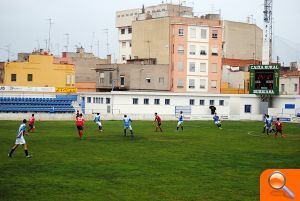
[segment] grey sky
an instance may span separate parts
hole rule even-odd
[[[52,18],[54,22],[52,30],[52,50],[54,54],[65,50],[66,40],[65,32],[70,34],[70,41],[69,50],[74,50],[76,45],[83,45],[87,50],[91,50],[92,37],[94,31],[95,35],[93,45],[93,51],[97,56],[97,48],[96,41],[100,40],[100,57],[106,55],[106,36],[103,29],[108,28],[110,33],[109,39],[110,47],[110,52],[117,55],[117,36],[115,26],[115,12],[118,10],[141,7],[144,3],[146,6],[158,4],[162,1],[155,0],[112,0],[108,1],[92,0],[50,0],[28,0],[24,1],[20,0],[0,0],[0,61],[7,60],[6,45],[10,45],[12,53],[23,52],[29,52],[36,48],[39,40],[41,49],[45,47],[45,41],[48,37],[48,18]],[[264,0],[196,0],[192,1],[186,0],[188,6],[194,6],[195,12],[205,12],[220,9],[222,10],[222,18],[227,20],[246,21],[246,17],[253,14],[258,25],[262,27],[263,21],[263,6]],[[298,12],[300,5],[300,0],[274,0],[275,34],[289,43],[295,43],[300,44],[300,30],[299,26],[300,18],[300,12]],[[178,0],[172,2],[178,4]]]

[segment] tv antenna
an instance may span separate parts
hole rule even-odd
[[[107,28],[105,29],[103,29],[103,30],[106,35],[106,41],[107,55],[109,55],[109,29]]]
[[[49,21],[49,25],[48,40],[48,51],[50,54],[51,48],[51,29],[53,24],[54,24],[51,18],[47,19]],[[46,48],[47,50],[47,47]]]

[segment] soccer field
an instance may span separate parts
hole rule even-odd
[[[123,125],[121,121],[103,121],[104,132],[98,133],[96,124],[87,121],[83,140],[79,140],[74,122],[67,121],[53,122],[36,122],[36,131],[26,138],[32,158],[28,159],[24,157],[24,153],[21,146],[17,149],[12,158],[8,158],[7,154],[14,141],[20,122],[12,121],[0,121],[0,200],[99,200],[103,201],[110,200],[120,201],[125,200],[139,201],[146,200],[156,201],[169,200],[206,201],[231,200],[252,201],[259,200],[259,176],[262,171],[269,168],[300,168],[300,124],[284,124],[284,132],[288,137],[275,139],[273,135],[268,137],[261,134],[263,122],[223,122],[223,130],[218,130],[211,121],[195,121],[185,122],[184,132],[176,132],[176,122],[163,122],[164,133],[155,133],[152,122],[140,121],[134,121],[132,125],[135,133],[135,138],[123,137]]]

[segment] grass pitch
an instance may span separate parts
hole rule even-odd
[[[231,200],[252,201],[259,200],[259,176],[262,171],[269,168],[300,168],[300,124],[285,124],[284,131],[287,135],[285,139],[280,138],[276,139],[262,135],[262,122],[223,122],[223,130],[218,130],[211,121],[192,121],[184,123],[184,132],[176,132],[176,122],[163,122],[164,133],[155,133],[151,122],[139,121],[134,121],[132,125],[135,133],[134,139],[123,137],[122,122],[118,121],[103,121],[104,133],[98,133],[96,124],[88,122],[85,129],[84,140],[79,140],[74,122],[36,122],[37,131],[26,138],[32,158],[26,160],[21,146],[17,149],[12,159],[6,157],[10,147],[14,142],[17,130],[21,122],[9,121],[1,121],[0,128],[0,200],[41,200],[113,200],[120,201],[124,200],[141,201],[145,200],[158,201],[167,200],[208,201]]]

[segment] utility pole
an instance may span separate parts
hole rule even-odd
[[[103,29],[103,30],[106,35],[106,45],[107,51],[107,55],[109,55],[109,29],[105,28],[107,29]]]
[[[46,20],[50,21],[49,22],[49,26],[48,41],[48,47],[49,45],[48,49],[49,54],[51,50],[51,28],[53,24],[52,19],[50,18]]]

